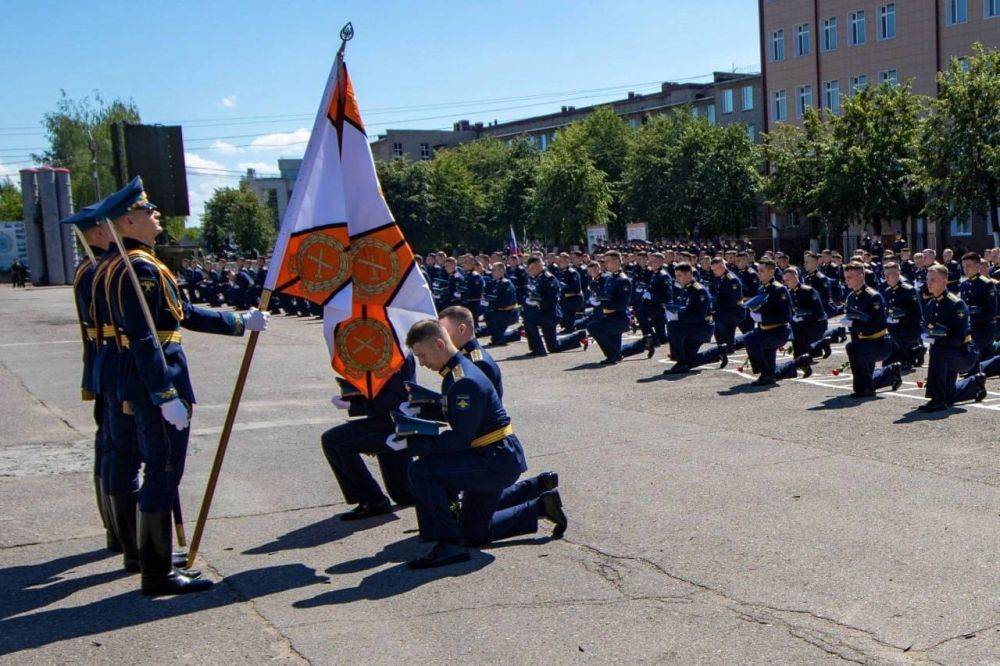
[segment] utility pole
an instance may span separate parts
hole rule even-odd
[[[94,200],[97,201],[101,199],[101,192],[98,173],[97,144],[93,136],[92,130],[88,129],[88,141],[91,154],[91,174],[94,187]]]

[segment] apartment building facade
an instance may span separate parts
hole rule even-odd
[[[869,84],[909,84],[916,94],[936,96],[936,73],[947,68],[952,58],[964,58],[970,55],[976,41],[988,48],[1000,48],[1000,0],[899,0],[893,3],[875,0],[759,0],[762,76],[767,109],[764,119],[765,132],[777,123],[801,123],[806,108],[812,107],[839,114],[842,98]],[[897,222],[883,233],[902,232],[913,245],[941,248],[945,246],[979,248],[994,244],[985,219],[975,217],[961,220],[956,219],[941,229],[920,219]],[[793,215],[768,211],[772,233],[792,240],[814,232]],[[851,251],[863,230],[857,229],[849,231],[842,248]]]

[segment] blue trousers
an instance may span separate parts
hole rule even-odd
[[[407,469],[412,458],[406,449],[395,451],[384,442],[396,430],[389,419],[365,418],[348,421],[324,432],[321,437],[322,449],[347,503],[354,504],[379,502],[385,497],[362,458],[362,454],[377,455],[386,491],[397,505],[408,505],[413,502],[407,479]]]
[[[190,431],[190,427],[180,431],[163,419],[160,408],[147,399],[141,398],[130,403],[134,412],[135,430],[139,454],[144,465],[142,486],[139,490],[139,506],[141,511],[147,513],[165,513],[171,510],[183,474]]]
[[[721,350],[717,345],[703,352],[698,352],[701,346],[710,341],[715,329],[711,324],[699,325],[686,324],[677,322],[671,322],[669,334],[674,361],[691,368],[719,361]]]
[[[973,376],[959,381],[957,375],[966,373],[974,367],[978,361],[978,350],[975,345],[967,344],[960,347],[947,347],[937,344],[932,344],[930,349],[927,380],[927,395],[932,401],[949,405],[959,402],[973,399],[978,391],[978,385]]]
[[[522,471],[522,467],[514,454],[494,445],[480,449],[426,456],[414,460],[409,469],[409,479],[421,525],[422,536],[430,540],[457,543],[481,544],[517,535],[537,532],[537,508],[534,499],[498,510],[500,499],[506,489],[513,485]],[[463,497],[461,526],[449,507],[452,500],[460,491]]]
[[[850,364],[852,375],[852,385],[855,393],[869,393],[883,387],[891,385],[894,375],[887,371],[886,366],[876,370],[875,364],[888,358],[892,352],[892,341],[891,336],[887,335],[877,340],[867,340],[857,339],[850,341],[846,344],[846,350]]]
[[[623,312],[620,316],[595,318],[587,325],[587,330],[594,339],[608,360],[621,360],[621,339],[628,326],[627,318]]]
[[[980,366],[979,371],[989,377],[1000,377],[1000,355],[998,355],[980,362]]]
[[[793,357],[797,357],[806,354],[813,356],[818,356],[822,354],[818,348],[824,338],[827,328],[827,320],[810,322],[794,322],[791,324],[792,334],[792,353]]]
[[[992,322],[986,325],[973,325],[971,332],[972,338],[979,350],[979,361],[985,361],[989,359],[993,356],[993,344],[995,337],[994,327]]]
[[[790,334],[790,328],[786,325],[766,330],[759,327],[737,338],[745,345],[752,369],[763,378],[775,378],[776,350],[786,343]]]
[[[485,314],[486,325],[493,345],[501,345],[519,340],[519,335],[517,331],[508,332],[507,329],[518,322],[518,317],[516,311],[490,311]]]
[[[531,315],[525,315],[525,328],[530,353],[539,354],[556,353],[577,348],[581,346],[582,335],[576,332],[561,336],[557,335],[556,328],[556,321],[554,317],[538,317]]]
[[[102,396],[104,415],[104,433],[106,445],[101,464],[100,473],[108,495],[122,495],[136,493],[139,488],[139,472],[141,461],[137,439],[134,416],[123,413],[122,402],[113,397]]]
[[[580,305],[568,305],[563,302],[560,306],[562,314],[560,322],[560,327],[564,330],[575,330],[575,326],[576,320],[582,308]]]
[[[906,370],[912,369],[913,357],[913,350],[922,345],[920,328],[896,326],[890,325],[889,329],[892,340],[892,351],[889,357],[883,361],[883,366],[896,362],[901,363]]]

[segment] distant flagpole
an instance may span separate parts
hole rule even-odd
[[[188,554],[187,568],[193,567],[210,509],[218,479],[230,438],[259,335],[256,330],[250,334],[236,381],[215,457],[203,498]],[[341,44],[338,50],[328,82],[327,92],[319,109],[313,132],[325,121],[326,110],[340,73],[347,41],[353,38],[355,32],[352,25],[349,21],[340,31]],[[274,286],[274,279],[270,273],[277,273],[276,267],[269,267],[269,273],[266,284],[262,290],[259,306],[260,310],[267,310]],[[272,251],[272,257],[284,255],[288,240],[288,233],[279,233]],[[316,150],[316,142],[311,139],[307,145],[305,159],[309,158],[310,154]],[[329,79],[333,79],[333,85],[329,85]]]

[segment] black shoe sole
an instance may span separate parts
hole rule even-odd
[[[450,557],[430,561],[422,560],[415,560],[407,563],[408,568],[414,570],[421,570],[441,567],[469,561],[471,556],[468,552],[457,554]]]

